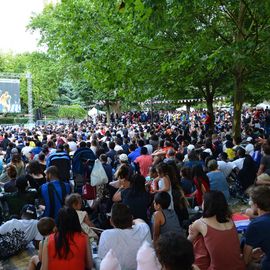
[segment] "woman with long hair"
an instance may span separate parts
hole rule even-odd
[[[200,206],[202,205],[203,198],[203,194],[211,189],[210,188],[209,180],[203,169],[201,165],[197,165],[192,168],[192,174],[193,182],[196,187],[196,191],[193,194],[195,198],[197,204]]]
[[[180,185],[180,180],[179,180],[177,175],[178,175],[177,169],[173,166],[165,163],[159,163],[157,166],[157,171],[159,176],[156,181],[157,185],[156,189],[154,188],[155,192],[160,192],[165,191],[169,193],[171,197],[171,203],[168,209],[174,209],[178,217],[180,225],[181,224],[182,225],[183,220],[188,219],[188,213],[187,209],[188,203],[186,199],[185,198],[184,193]]]
[[[220,191],[211,191],[204,194],[204,201],[202,206],[203,210],[203,216],[192,224],[189,228],[189,234],[188,239],[194,243],[195,258],[195,264],[202,270],[215,270],[213,269],[226,270],[230,269],[239,270],[244,270],[245,266],[240,253],[240,243],[236,228],[231,218],[231,213],[224,194]]]
[[[57,225],[57,232],[49,236],[45,241],[42,254],[42,265],[41,270],[57,270],[61,269],[70,270],[83,270],[87,269],[90,270],[92,267],[92,259],[90,246],[88,236],[82,232],[82,231],[78,216],[75,210],[70,208],[65,207],[59,210]]]
[[[145,179],[142,175],[136,174],[132,176],[131,175],[129,187],[122,190],[121,191],[117,197],[118,198],[114,197],[114,201],[122,201],[122,203],[128,206],[135,220],[137,218],[143,219],[146,222],[150,221],[149,220],[147,216],[147,210],[150,205],[150,196],[148,192],[146,192],[145,185]]]

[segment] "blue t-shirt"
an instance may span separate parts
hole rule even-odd
[[[230,196],[229,191],[228,185],[227,181],[223,172],[217,171],[213,171],[208,173],[207,172],[208,179],[209,177],[210,186],[210,190],[216,190],[221,191],[224,195],[227,201],[228,201]]]
[[[43,216],[46,217],[51,217],[57,220],[58,214],[58,212],[63,205],[64,199],[63,197],[61,185],[59,180],[53,180],[55,181],[51,181],[48,183],[46,183],[41,186],[41,194],[45,202],[45,210]],[[52,203],[50,200],[49,189],[48,187],[50,183],[51,183],[54,187],[53,191],[54,205],[52,205]],[[65,186],[66,191],[66,195],[70,194],[71,192],[71,188],[69,183],[62,182]],[[51,214],[51,208],[53,208],[53,216],[49,215]],[[57,191],[58,195],[57,197],[56,193]],[[59,200],[60,198],[61,200],[61,201]],[[59,195],[59,199],[58,197]]]
[[[269,270],[270,268],[270,229],[269,231],[270,225],[270,214],[265,214],[263,215],[258,217],[253,220],[249,225],[246,232],[246,244],[254,248],[256,248],[260,247],[265,254],[265,256],[263,260],[262,261],[262,270]]]
[[[136,159],[136,158],[140,156],[141,147],[139,147],[134,150],[136,151],[131,152],[128,156],[130,162],[134,162]]]

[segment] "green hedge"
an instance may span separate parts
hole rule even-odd
[[[28,123],[28,118],[20,118],[2,117],[4,118],[0,118],[0,124],[24,124]]]

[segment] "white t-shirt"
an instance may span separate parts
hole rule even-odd
[[[121,266],[121,270],[136,270],[137,266],[136,259],[137,253],[139,249],[145,240],[146,241],[151,242],[151,236],[149,227],[146,223],[143,223],[135,225],[130,229],[113,229],[105,230],[101,235],[98,250],[98,258],[104,258],[108,251],[111,249],[113,250]]]
[[[150,144],[145,145],[146,149],[147,147],[148,153],[150,156],[153,152],[153,146]]]
[[[248,154],[252,156],[254,152],[254,145],[250,143],[248,143],[245,148],[247,154]]]
[[[231,162],[220,161],[216,162],[218,163],[218,169],[223,172],[226,178],[228,177],[233,169],[233,164],[232,166]]]
[[[77,146],[76,142],[72,141],[69,141],[68,144],[71,152],[75,152],[77,150]]]
[[[123,151],[123,148],[119,145],[116,144],[114,149],[116,152],[121,151]]]
[[[236,168],[238,168],[240,171],[243,167],[243,163],[245,158],[239,158],[231,162],[228,163],[231,164],[232,164],[233,169]]]
[[[19,220],[17,219],[13,219],[8,221],[1,226],[0,227],[0,234],[4,234],[8,232],[10,232],[11,233],[13,229],[18,229],[16,230],[24,232],[24,239],[29,243],[34,240],[40,241],[44,238],[43,237],[39,232],[37,226],[38,220],[33,220],[35,219],[27,220],[23,219]]]
[[[21,152],[23,155],[29,159],[30,159],[31,155],[30,153],[33,148],[34,147],[28,146],[26,146],[22,148]]]

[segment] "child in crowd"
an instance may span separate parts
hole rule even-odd
[[[147,186],[149,191],[151,192],[152,190],[153,180],[158,177],[158,174],[156,169],[155,166],[153,166],[149,168],[149,176],[145,179],[147,180],[146,185]]]
[[[95,226],[90,220],[86,211],[81,211],[82,206],[82,202],[81,195],[77,193],[73,193],[73,194],[68,195],[65,200],[65,203],[67,207],[75,209],[77,213],[82,229],[89,237],[90,242],[91,241],[98,240],[98,236],[97,235],[90,227],[95,227]]]
[[[174,210],[170,210],[168,209],[170,205],[171,201],[171,199],[170,195],[166,192],[161,192],[156,194],[155,193],[154,202],[154,207],[156,211],[153,216],[153,239],[155,243],[158,240],[159,236],[167,232],[175,232],[181,235],[182,231],[182,230],[180,226],[178,218]]]
[[[228,159],[232,161],[233,159],[234,161],[235,155],[235,150],[233,149],[234,145],[233,145],[232,141],[227,141],[226,144],[226,148],[225,152],[227,153],[228,157]]]
[[[171,199],[171,202],[169,206],[169,209],[174,209],[172,193],[172,187],[171,182],[168,171],[168,165],[164,163],[159,163],[161,164],[158,164],[156,169],[157,169],[158,176],[153,182],[153,187],[154,191],[152,192],[156,193],[165,191],[166,192],[170,195]]]
[[[38,255],[33,256],[30,261],[28,268],[28,270],[37,270],[41,269],[42,257],[42,251],[45,237],[46,237],[55,232],[56,228],[55,223],[53,219],[49,217],[44,217],[39,220],[37,224],[37,227],[40,233],[44,238],[39,244],[39,248]]]

